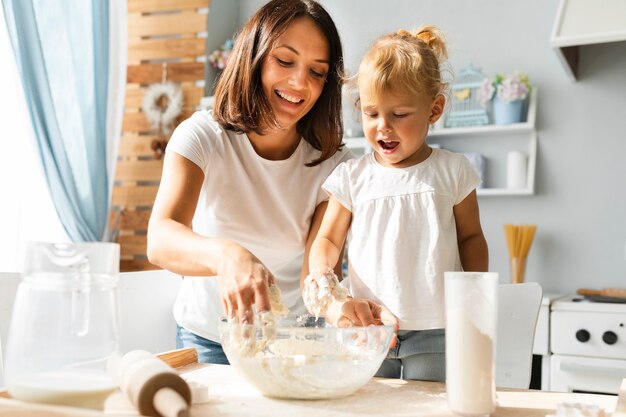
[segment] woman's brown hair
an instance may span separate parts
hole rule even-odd
[[[338,32],[332,18],[320,4],[311,0],[272,0],[259,9],[247,22],[237,36],[229,61],[217,83],[215,94],[214,117],[224,128],[244,133],[253,132],[263,134],[264,130],[278,125],[262,86],[261,70],[264,60],[276,41],[294,20],[301,17],[307,17],[315,22],[327,39],[329,46],[329,69],[323,91],[314,106],[297,124],[297,132],[316,149],[321,151],[320,157],[305,165],[310,166],[317,165],[332,156],[342,145],[341,85],[344,70],[342,47]]]

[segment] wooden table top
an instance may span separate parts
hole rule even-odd
[[[304,417],[395,416],[431,416],[436,417],[455,416],[448,408],[444,384],[431,382],[373,378],[363,387],[348,397],[331,400],[281,400],[262,396],[230,366],[201,364],[197,363],[178,369],[187,381],[196,381],[209,386],[210,402],[193,405],[191,415],[195,417],[215,416],[228,417],[250,416],[261,417],[300,416]],[[616,408],[617,396],[573,393],[561,393],[525,390],[497,390],[497,407],[493,417],[544,417],[555,412],[556,404],[564,402],[574,402],[598,405],[608,413],[612,413]],[[39,417],[59,417],[103,415],[109,416],[137,415],[122,392],[115,392],[107,401],[104,414],[99,412],[87,413],[83,410],[46,406],[37,406],[20,403],[10,399],[0,398],[0,417],[35,415]],[[39,414],[23,414],[28,410],[39,410]]]

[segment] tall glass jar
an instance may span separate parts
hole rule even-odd
[[[497,317],[497,294],[498,274],[485,272],[444,272],[446,324],[446,390],[450,410],[457,414],[467,416],[488,416],[495,411],[495,360]]]

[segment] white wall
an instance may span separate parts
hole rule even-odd
[[[535,223],[539,227],[528,261],[526,279],[541,283],[545,292],[573,292],[580,287],[626,287],[626,261],[624,248],[626,240],[626,89],[626,42],[582,48],[578,83],[569,82],[549,43],[558,4],[557,0],[504,1],[500,0],[463,1],[459,0],[321,0],[336,22],[342,37],[346,66],[350,71],[355,71],[360,57],[376,36],[402,28],[411,29],[427,22],[442,28],[448,36],[451,64],[456,71],[470,62],[480,66],[487,75],[519,69],[528,73],[533,84],[539,87],[537,126],[539,138],[536,180],[536,195],[528,197],[480,197],[482,225],[490,248],[490,269],[501,273],[501,282],[509,282],[508,254],[502,228],[503,223]],[[241,0],[240,23],[265,1],[259,0]]]
[[[211,0],[208,16],[207,42],[206,47],[207,56],[213,51],[221,47],[227,39],[232,38],[234,33],[238,28],[239,1],[229,0]],[[214,83],[219,71],[206,63],[206,74],[205,95],[213,95],[214,89]]]

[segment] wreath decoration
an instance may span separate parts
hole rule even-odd
[[[152,128],[158,130],[159,136],[163,133],[168,134],[172,131],[173,122],[182,113],[183,95],[180,85],[170,82],[152,84],[147,90],[143,99],[142,109]]]

